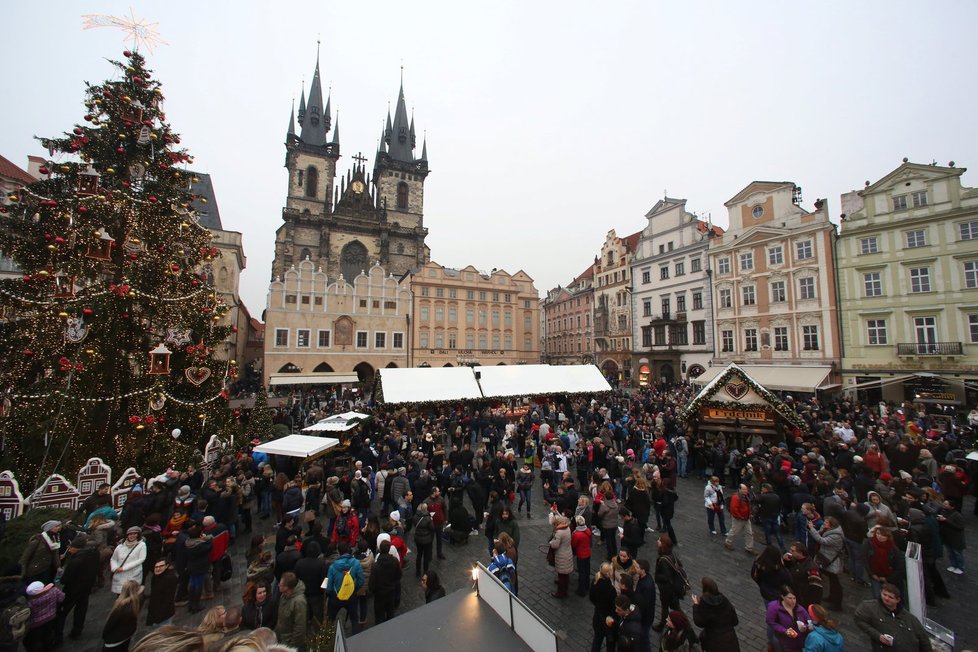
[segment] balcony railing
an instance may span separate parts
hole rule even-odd
[[[897,343],[898,356],[940,356],[963,355],[963,346],[961,342],[933,342],[929,343]]]

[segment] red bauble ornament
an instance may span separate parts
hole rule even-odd
[[[129,317],[128,313],[123,313],[119,316],[123,319],[129,319]]]
[[[116,150],[118,154],[123,154],[124,152],[124,148],[120,147]]]
[[[77,127],[72,131],[77,135],[81,135],[83,132],[83,130],[81,128]]]
[[[142,79],[138,76],[133,76],[132,79],[134,82],[138,83],[142,81]]]
[[[151,196],[147,199],[152,203],[157,203],[158,200],[157,199],[155,196]]]
[[[239,416],[240,414],[240,410],[236,410],[238,409],[234,410],[234,416]]]
[[[123,181],[122,184],[125,187],[130,187],[130,183],[126,181]]]
[[[133,54],[129,51],[127,50],[123,52],[123,55],[128,58],[130,58],[132,55]]]
[[[50,172],[49,171],[47,167],[41,166],[37,171],[41,174],[46,175]]]
[[[191,282],[192,286],[197,287],[199,284],[200,283],[196,280],[192,280]]]
[[[28,357],[33,356],[33,351],[30,349],[26,349],[23,351],[23,355]]]
[[[132,253],[130,254],[129,255],[129,259],[132,260],[137,260],[139,255]]]
[[[232,332],[236,333],[238,332],[238,328],[237,326],[233,326],[232,328]]]
[[[83,310],[83,314],[87,316],[89,316],[93,314],[93,309],[89,308],[84,308]]]
[[[175,273],[180,271],[180,266],[175,264],[174,264],[170,266],[171,271]]]
[[[78,207],[78,211],[83,214],[88,212],[88,208],[87,207],[83,205]]]

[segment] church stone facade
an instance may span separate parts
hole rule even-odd
[[[423,219],[423,191],[428,169],[426,144],[422,145],[421,157],[416,156],[416,134],[413,118],[408,117],[402,81],[393,118],[389,111],[371,174],[365,164],[367,159],[359,155],[353,157],[354,165],[346,174],[338,173],[337,163],[340,157],[339,124],[333,124],[329,99],[323,104],[320,71],[317,62],[308,98],[303,90],[297,114],[290,115],[286,144],[286,166],[289,176],[287,199],[282,214],[283,224],[277,229],[272,274],[273,282],[304,260],[309,259],[330,278],[349,282],[378,263],[397,278],[430,260],[430,251],[425,243],[427,232]]]

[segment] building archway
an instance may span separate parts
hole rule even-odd
[[[688,368],[687,373],[687,377],[690,379],[694,379],[705,373],[706,369],[701,365],[697,364],[693,364]]]
[[[446,363],[442,366],[445,367],[452,367],[455,366],[450,363]]]
[[[607,378],[617,380],[619,376],[619,367],[616,361],[607,358],[601,365],[602,374]]]
[[[313,369],[314,373],[320,373],[333,372],[334,370],[330,365],[325,362],[322,362]]]
[[[663,363],[660,368],[660,381],[665,384],[668,385],[675,383],[675,372],[671,364],[667,363]]]
[[[358,374],[359,382],[368,383],[372,381],[374,377],[374,370],[373,366],[366,362],[362,362],[354,367],[353,371]]]
[[[283,366],[279,369],[278,373],[301,373],[301,369],[293,363],[289,362]]]
[[[395,362],[391,362],[386,365],[386,368],[398,368],[398,366]]]
[[[495,366],[506,366],[506,363],[504,362],[500,362]]]

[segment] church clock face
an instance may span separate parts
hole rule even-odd
[[[361,194],[364,192],[365,186],[363,182],[356,180],[351,185],[353,192],[357,194]]]

